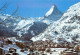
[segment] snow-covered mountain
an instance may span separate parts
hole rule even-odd
[[[15,18],[12,16],[8,15],[4,15],[0,14],[0,36],[8,36],[6,37],[11,36],[16,36],[18,35],[14,32],[13,31],[12,29],[14,29],[16,25],[15,24]]]
[[[27,35],[29,36],[34,36],[34,35],[38,34],[41,32],[48,26],[47,23],[44,22],[39,20],[36,20],[31,18],[23,18],[23,17],[20,17],[21,16],[14,17],[10,15],[0,15],[0,17],[1,19],[0,19],[0,33],[2,34],[0,36],[8,36],[9,37],[9,36],[23,36],[23,34],[26,34],[26,37]],[[36,30],[32,29],[35,28]],[[34,34],[33,34],[34,33]],[[29,35],[28,34],[29,34]]]
[[[27,17],[28,18],[20,17],[20,16],[16,16],[16,17],[10,15],[2,15],[2,14],[0,14],[0,22],[1,24],[0,24],[0,36],[8,36],[9,38],[10,36],[20,36],[21,38],[24,38],[25,37],[25,40],[28,37],[28,38],[31,38],[31,37],[35,36],[43,32],[45,29],[56,20],[58,20],[62,16],[63,13],[59,11],[55,5],[52,6],[52,8],[50,9],[51,10],[46,13],[46,15],[44,17],[36,17],[37,18]],[[4,21],[5,20],[5,21]],[[2,23],[1,23],[2,22]]]
[[[35,41],[42,40],[50,40],[48,39],[55,41],[53,42],[58,42],[56,43],[66,41],[70,42],[74,41],[77,42],[75,41],[80,41],[79,37],[80,39],[80,2],[72,6],[65,12],[61,18],[62,19],[60,19],[56,22],[50,25],[45,31],[38,35],[32,38],[31,40]]]
[[[52,6],[49,11],[45,14],[44,18],[47,19],[55,21],[59,20],[62,16],[64,14],[62,12],[58,10],[57,6],[55,4],[53,5]]]
[[[24,37],[25,37],[26,40],[28,36],[29,39],[32,37],[39,34],[39,33],[44,32],[42,31],[46,29],[48,25],[47,24],[40,21],[36,21],[26,20],[21,20],[15,28],[15,29],[12,30],[15,32],[17,32],[17,36],[18,34],[21,38]]]

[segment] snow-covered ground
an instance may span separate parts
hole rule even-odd
[[[3,48],[6,52],[7,54],[9,50],[9,48],[13,48],[17,49],[17,50],[16,54],[17,53],[20,55],[27,55],[28,51],[22,52],[19,51],[21,50],[18,46],[14,45],[4,45],[4,48]]]
[[[60,55],[62,51],[66,50],[66,48],[51,48],[51,51],[53,51],[52,54],[48,53],[47,54],[48,55]],[[46,54],[46,52],[44,53]]]

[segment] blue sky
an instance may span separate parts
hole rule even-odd
[[[56,5],[60,11],[65,12],[66,12],[66,11],[70,6],[79,2],[80,2],[80,0],[9,0],[9,5],[6,11],[8,11],[5,13],[10,14],[16,9],[16,8],[17,3],[19,5],[19,9],[17,14],[23,17],[41,17],[45,15],[45,14],[50,8],[53,4],[57,4]],[[8,0],[1,1],[3,0],[0,0],[0,4],[1,6]]]

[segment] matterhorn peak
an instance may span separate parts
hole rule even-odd
[[[55,8],[56,10],[57,8],[57,7],[54,3],[48,12],[47,12],[45,16],[48,16],[52,14]]]
[[[45,14],[44,18],[46,18],[54,21],[59,19],[59,17],[60,19],[63,14],[62,12],[58,10],[57,6],[54,4],[53,4],[48,12]]]
[[[53,4],[51,8],[53,8],[53,9],[58,7],[54,4]]]

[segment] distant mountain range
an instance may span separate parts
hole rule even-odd
[[[10,37],[14,37],[18,36],[24,39],[25,38],[26,40],[28,36],[29,40],[31,38],[34,36],[35,36],[43,32],[49,25],[53,23],[57,20],[60,19],[63,14],[62,12],[57,9],[56,5],[53,5],[49,11],[42,17],[33,18],[31,17],[23,18],[25,17],[16,16],[16,17],[9,15],[0,14],[0,36],[3,37],[7,37],[5,36]]]

